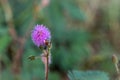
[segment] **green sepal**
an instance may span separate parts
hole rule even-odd
[[[36,57],[32,55],[27,58],[32,61],[33,59],[34,61]]]

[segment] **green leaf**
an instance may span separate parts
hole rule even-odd
[[[107,74],[107,73],[100,71],[89,71],[83,72],[85,71],[79,71],[75,70],[73,71],[68,73],[68,76],[70,80],[109,80],[109,78]]]
[[[1,37],[0,38],[0,52],[2,52],[8,45],[11,40],[11,37],[9,35],[5,35]]]

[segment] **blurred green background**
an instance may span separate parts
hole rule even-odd
[[[114,53],[119,57],[120,49],[120,35],[119,37],[120,31],[120,0],[0,0],[0,80],[44,80],[44,65],[41,60],[42,59],[38,59],[31,61],[27,58],[31,55],[38,56],[42,53],[41,52],[38,47],[34,45],[31,39],[31,31],[36,24],[43,24],[47,26],[50,30],[52,35],[52,51],[51,49],[52,57],[52,64],[50,65],[49,80],[68,80],[68,71],[74,70],[85,71],[92,70],[90,71],[98,70],[107,73],[111,80],[115,80],[117,75],[116,70],[111,58]]]

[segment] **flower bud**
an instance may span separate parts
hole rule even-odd
[[[118,59],[116,55],[114,53],[112,56],[112,60],[114,64],[118,64]]]

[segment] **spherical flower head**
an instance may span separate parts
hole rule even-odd
[[[48,28],[45,27],[47,26],[41,25],[36,25],[32,32],[31,36],[34,44],[39,47],[44,46],[45,46],[45,41],[50,41],[51,39],[51,34]]]

